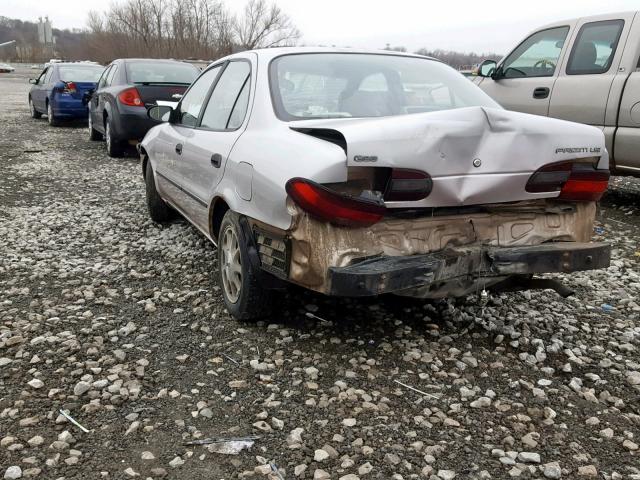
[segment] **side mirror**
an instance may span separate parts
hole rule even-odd
[[[91,89],[84,93],[81,100],[83,105],[88,105],[91,100],[92,97],[94,92],[95,92],[95,89]]]
[[[477,75],[485,78],[493,76],[497,69],[497,62],[493,60],[485,60],[479,66]]]
[[[34,78],[31,78],[28,80],[30,84],[36,85],[38,84],[38,80]]]
[[[171,115],[174,110],[171,106],[167,105],[155,105],[147,110],[147,114],[150,119],[158,121],[167,122],[170,120]]]

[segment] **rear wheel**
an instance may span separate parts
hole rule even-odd
[[[146,199],[147,205],[150,217],[154,222],[161,223],[171,220],[174,216],[174,210],[161,198],[156,189],[153,171],[150,163],[148,160],[145,171]]]
[[[247,240],[244,236],[239,220],[238,214],[228,209],[223,219],[218,235],[218,275],[225,305],[230,314],[237,319],[247,321],[256,320],[268,314],[271,309],[271,298],[268,290],[261,285],[258,271],[256,271],[251,263],[247,247]]]
[[[55,117],[53,113],[52,107],[50,102],[47,102],[47,116],[48,122],[50,126],[57,126],[59,125],[59,121]]]
[[[94,141],[102,140],[102,134],[99,132],[94,128],[91,113],[89,113],[88,118],[89,140]]]
[[[41,113],[37,111],[34,105],[31,97],[29,97],[29,106],[31,118],[37,119],[41,118]]]
[[[123,156],[124,150],[122,143],[119,139],[115,138],[114,137],[113,129],[111,124],[111,120],[107,117],[105,124],[105,138],[108,156],[117,158]]]

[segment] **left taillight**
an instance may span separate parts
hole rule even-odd
[[[568,162],[560,162],[544,166],[534,173],[527,182],[526,191],[532,193],[559,192],[558,199],[573,201],[599,201],[607,189],[610,176],[609,170],[597,169],[594,162]]]
[[[144,107],[144,104],[136,87],[132,87],[122,91],[118,94],[118,98],[119,102],[126,106],[139,107]]]
[[[77,90],[76,85],[74,82],[66,82],[64,87],[63,90],[64,93],[76,93]]]
[[[349,227],[366,227],[376,223],[382,219],[386,211],[384,205],[370,200],[353,197],[332,191],[325,187],[309,180],[301,178],[293,178],[286,183],[286,191],[293,201],[302,209],[318,219],[337,225]]]

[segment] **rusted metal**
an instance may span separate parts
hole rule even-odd
[[[290,203],[289,208],[294,214],[294,221],[291,229],[285,233],[291,240],[289,280],[319,292],[329,293],[330,287],[327,274],[331,268],[341,268],[363,259],[379,256],[411,256],[431,253],[464,246],[484,245],[488,247],[508,247],[536,245],[546,242],[588,242],[592,234],[596,210],[595,202],[570,204],[543,200],[499,205],[480,206],[482,212],[468,213],[454,213],[444,216],[413,216],[409,218],[387,217],[380,222],[368,228],[356,229],[345,228],[317,221]]]

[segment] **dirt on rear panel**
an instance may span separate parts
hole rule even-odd
[[[345,228],[318,221],[293,205],[294,219],[287,236],[290,240],[290,259],[288,276],[291,281],[311,289],[324,293],[329,291],[328,271],[330,267],[344,267],[359,259],[381,255],[394,256],[404,256],[431,253],[451,247],[478,245],[511,247],[521,245],[536,245],[551,241],[564,241],[587,242],[591,239],[596,211],[596,202],[578,203],[564,203],[542,200],[509,204],[478,206],[473,213],[458,213],[441,215],[442,211],[432,211],[428,215],[388,216],[378,223],[368,228]]]

